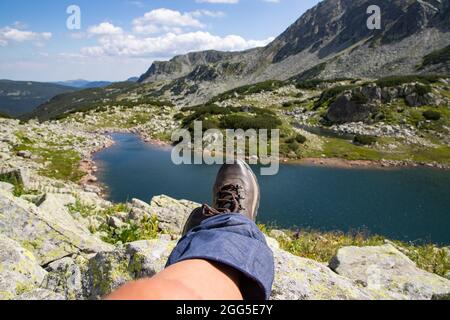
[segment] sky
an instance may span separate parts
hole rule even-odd
[[[211,49],[229,51],[236,51],[266,45],[293,23],[308,9],[317,4],[319,0],[73,0],[41,0],[37,1],[23,0],[0,0],[0,79],[39,81],[47,82],[80,79],[95,81],[122,81],[135,76],[139,76],[146,71],[154,60],[168,60],[176,55],[194,51]]]

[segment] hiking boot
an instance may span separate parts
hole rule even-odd
[[[213,206],[204,205],[200,208],[195,209],[186,223],[183,233],[184,235],[194,228],[200,225],[206,219],[217,215],[230,213],[241,214],[253,221],[256,221],[257,213],[259,208],[260,196],[260,191],[257,179],[255,175],[248,164],[241,160],[237,160],[235,164],[230,165],[226,164],[222,166],[218,173],[215,184],[213,188]]]

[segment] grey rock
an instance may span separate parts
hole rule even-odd
[[[14,189],[15,189],[14,185],[10,184],[11,183],[1,182],[0,180],[0,189],[1,189],[7,192],[12,193],[13,193]]]
[[[43,268],[40,267],[37,260],[31,252],[22,247],[19,243],[8,238],[0,233],[0,300],[8,300],[14,298],[15,296],[31,290],[38,286],[43,282],[46,272]]]
[[[360,283],[365,287],[372,291],[377,293],[386,299],[411,299],[416,300],[420,299],[429,300],[435,295],[445,295],[450,293],[450,281],[446,279],[420,269],[406,256],[392,245],[387,243],[387,245],[376,247],[348,247],[340,249],[337,255],[330,263],[330,267],[339,274]]]
[[[333,123],[339,124],[343,123],[352,122],[358,122],[367,120],[371,113],[376,112],[376,107],[366,104],[362,105],[352,100],[352,94],[348,93],[340,96],[331,104],[326,115],[326,118]]]
[[[14,300],[27,301],[56,301],[65,300],[64,296],[62,295],[49,290],[39,288],[23,294],[15,298]]]
[[[169,255],[177,243],[173,241],[159,240],[151,240],[149,241],[140,241],[128,244],[126,246],[117,248],[113,251],[99,253],[90,259],[86,276],[85,283],[87,297],[91,299],[98,299],[111,293],[112,291],[128,281],[145,277],[150,277],[163,270]]]
[[[30,248],[40,263],[43,265],[70,255],[78,253],[92,253],[107,250],[112,247],[91,234],[88,229],[75,220],[67,211],[67,209],[63,204],[56,201],[57,196],[47,195],[45,204],[41,204],[39,208],[33,204],[19,198],[15,198],[10,194],[0,190],[0,208],[2,208],[2,213],[0,216],[0,232],[12,239],[25,244]]]
[[[71,258],[67,257],[60,260],[50,263],[47,268],[48,273],[43,286],[47,289],[62,295],[65,300],[75,300],[83,298],[82,271],[80,265],[87,265],[87,260],[82,257],[78,257],[77,260],[78,264]]]
[[[29,151],[18,151],[17,154],[17,156],[24,158],[29,159],[32,157],[32,153]]]
[[[278,243],[273,239],[267,238],[268,242],[273,252],[275,261],[275,279],[273,287],[273,291],[271,299],[276,300],[365,300],[374,299],[374,296],[359,286],[353,281],[338,275],[324,265],[315,261],[295,256],[280,249]]]
[[[184,200],[176,200],[172,198],[165,196],[159,196],[153,198],[150,205],[150,213],[158,218],[159,224],[160,229],[166,231],[170,233],[176,233],[180,234],[182,230],[187,219],[194,209],[195,209],[201,206],[196,203],[190,201]]]

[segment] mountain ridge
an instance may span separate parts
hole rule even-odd
[[[239,52],[222,52],[213,50],[188,53],[164,62],[156,61],[150,67],[139,79],[139,83],[149,83],[161,81],[173,81],[172,86],[168,85],[166,89],[170,89],[183,83],[188,87],[196,86],[201,93],[180,92],[177,98],[190,105],[204,102],[213,96],[236,87],[268,80],[285,80],[305,72],[321,64],[325,64],[323,70],[314,76],[328,79],[341,77],[358,78],[377,78],[397,74],[408,74],[432,72],[450,73],[449,63],[422,70],[416,68],[425,55],[442,48],[450,42],[449,1],[381,0],[374,1],[362,0],[325,0],[310,9],[273,41],[265,47]],[[382,30],[369,30],[365,24],[368,18],[367,9],[368,5],[379,5],[382,11]]]

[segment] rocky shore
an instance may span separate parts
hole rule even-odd
[[[181,228],[191,211],[200,205],[190,201],[173,199],[166,196],[154,197],[149,203],[136,199],[124,204],[114,204],[102,198],[100,191],[93,186],[95,179],[85,177],[82,183],[58,178],[66,168],[52,154],[53,147],[61,153],[77,150],[82,157],[74,159],[70,152],[67,159],[62,159],[64,164],[71,161],[78,166],[81,159],[83,168],[93,177],[96,169],[90,160],[92,153],[111,145],[112,140],[101,132],[89,133],[76,127],[51,123],[40,124],[34,123],[22,124],[14,120],[0,120],[0,255],[0,299],[31,300],[99,299],[127,281],[153,275],[163,269],[169,254],[180,237]],[[276,274],[272,299],[314,300],[319,299],[448,299],[450,292],[450,280],[419,268],[394,244],[388,241],[382,246],[341,248],[329,263],[319,262],[293,255],[281,248],[279,243],[287,236],[281,231],[274,230],[266,237],[275,257]]]

